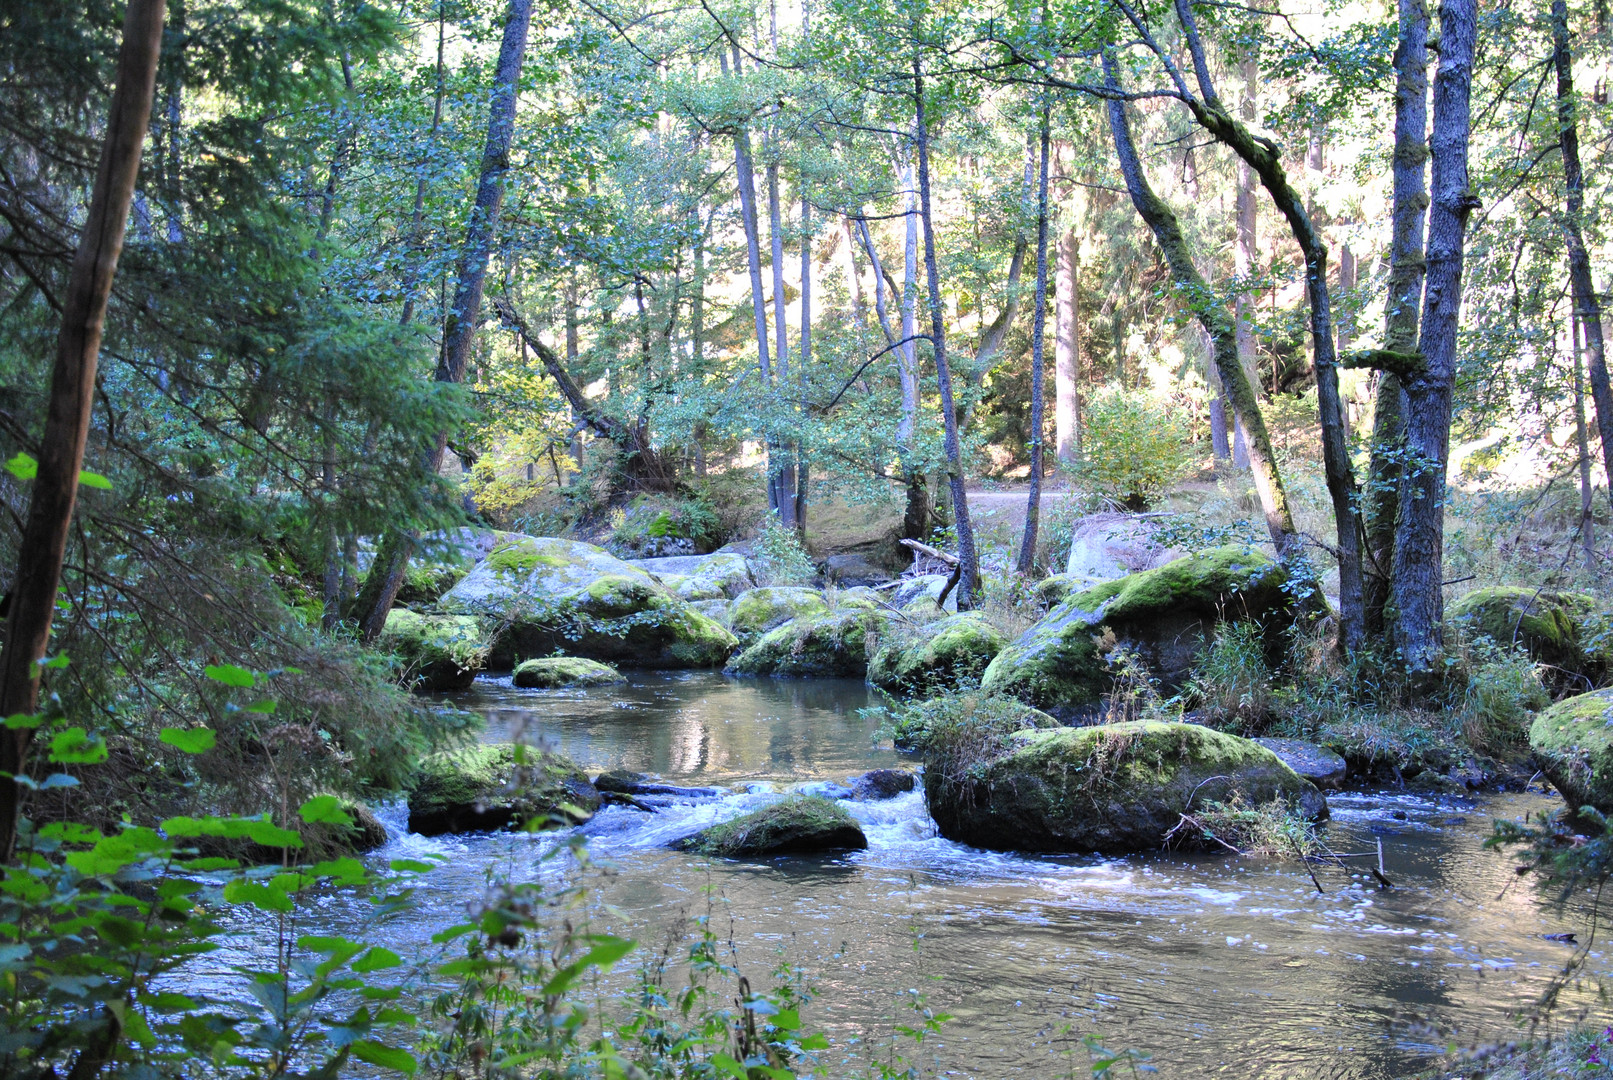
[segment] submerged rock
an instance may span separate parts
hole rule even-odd
[[[748,647],[768,632],[798,617],[826,614],[829,609],[823,595],[816,590],[802,587],[761,587],[745,591],[731,601],[728,608],[728,625],[742,647]]]
[[[398,656],[403,666],[402,683],[416,693],[432,693],[468,688],[486,664],[489,653],[489,642],[475,617],[466,615],[422,615],[404,608],[395,608],[390,611],[379,641],[380,646]]]
[[[512,685],[522,688],[556,688],[572,686],[597,686],[626,682],[625,678],[615,668],[597,661],[579,657],[551,657],[523,661],[512,674]]]
[[[790,798],[721,824],[709,827],[672,845],[677,850],[726,858],[753,857],[781,854],[807,854],[867,848],[867,840],[860,826],[843,808],[829,799],[811,796]]]
[[[576,824],[590,819],[601,803],[599,793],[586,775],[569,759],[554,752],[508,744],[485,744],[423,758],[409,795],[409,830],[422,835],[521,828],[533,821],[543,827],[556,817]]]
[[[1021,732],[968,749],[954,745],[949,755],[926,766],[925,785],[930,811],[944,837],[990,849],[1120,853],[1157,849],[1184,814],[1214,802],[1230,802],[1238,796],[1252,806],[1281,799],[1312,820],[1327,816],[1325,799],[1315,786],[1295,773],[1269,750],[1250,741],[1191,724],[1135,721],[1080,728],[1062,727]]]
[[[851,798],[862,801],[874,801],[888,799],[913,790],[918,784],[917,774],[911,770],[896,768],[875,769],[852,779],[849,785]]]
[[[1541,770],[1564,797],[1573,812],[1588,804],[1604,814],[1613,814],[1613,689],[1604,689],[1564,700],[1540,712],[1530,728],[1529,743]]]
[[[502,626],[488,662],[497,667],[513,666],[516,661],[559,651],[629,667],[674,668],[716,667],[722,664],[737,643],[726,629],[668,592],[656,578],[592,545],[552,538],[520,537],[498,546],[439,601],[443,610],[489,617]]]
[[[980,615],[971,613],[947,617],[925,625],[909,628],[897,623],[893,633],[883,642],[869,663],[867,679],[870,683],[893,693],[922,694],[955,688],[976,682],[991,662],[1007,644],[1006,638]]]
[[[663,796],[678,798],[702,799],[716,797],[722,794],[722,790],[714,787],[692,787],[667,784],[652,776],[627,770],[613,770],[600,774],[593,783],[599,791],[632,795]]]
[[[729,674],[834,677],[865,677],[868,669],[868,646],[883,625],[883,619],[876,612],[858,608],[814,616],[797,618],[770,631],[734,659],[726,669]]]
[[[1447,622],[1488,637],[1502,645],[1521,644],[1535,660],[1572,675],[1584,675],[1594,683],[1608,671],[1613,652],[1609,645],[1598,641],[1602,613],[1596,599],[1589,594],[1547,591],[1520,587],[1498,586],[1471,591],[1447,608]]]
[[[1245,618],[1258,620],[1287,611],[1289,600],[1282,588],[1286,575],[1278,564],[1254,548],[1232,545],[1215,548],[1073,594],[996,656],[982,678],[983,691],[1012,695],[1068,721],[1089,714],[1109,688],[1110,677],[1096,639],[1106,631],[1113,632],[1119,645],[1132,649],[1167,686],[1181,683],[1220,619]]]
[[[1348,766],[1344,757],[1322,746],[1302,740],[1277,738],[1258,738],[1251,740],[1271,751],[1299,775],[1324,789],[1337,789],[1347,776]]]

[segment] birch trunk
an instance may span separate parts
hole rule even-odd
[[[1033,304],[1031,410],[1030,425],[1030,471],[1025,526],[1016,566],[1018,574],[1027,575],[1033,572],[1039,524],[1039,514],[1043,470],[1044,390],[1044,340],[1048,267],[1048,243],[1049,215],[1048,198],[1051,139],[1051,109],[1044,104],[1041,120],[1039,172],[1037,182],[1037,223],[1035,281]]]
[[[1060,238],[1057,255],[1055,335],[1055,406],[1056,456],[1060,465],[1069,466],[1075,463],[1080,450],[1078,382],[1080,366],[1079,335],[1079,299],[1080,239],[1073,222]]]

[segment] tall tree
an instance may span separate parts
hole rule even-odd
[[[509,0],[494,74],[487,132],[476,194],[461,248],[454,295],[447,317],[434,378],[441,383],[457,384],[463,382],[480,318],[487,270],[492,251],[492,242],[504,196],[514,136],[519,83],[530,29],[532,0]],[[356,602],[363,641],[374,641],[384,628],[418,538],[403,530],[388,532]],[[441,431],[428,453],[428,469],[434,474],[441,468],[450,433]]]
[[[1051,139],[1051,106],[1044,103],[1041,118],[1039,173],[1037,183],[1037,221],[1035,287],[1033,306],[1029,489],[1027,499],[1026,522],[1016,564],[1017,573],[1028,575],[1033,571],[1038,531],[1042,476],[1044,469],[1043,439],[1045,424],[1044,393],[1044,339],[1048,269],[1048,246],[1049,216],[1048,198]]]
[[[61,303],[61,320],[50,386],[47,417],[21,541],[0,660],[0,717],[28,716],[36,712],[42,661],[47,653],[68,535],[71,528],[96,389],[96,375],[106,310],[123,244],[152,107],[163,32],[165,0],[131,0],[126,8],[113,92],[89,206]],[[23,776],[32,727],[7,727],[0,735],[0,858],[11,859],[19,818],[20,786],[12,779]]]
[[[1080,413],[1078,380],[1080,372],[1080,236],[1073,220],[1060,238],[1057,254],[1055,338],[1055,407],[1056,455],[1060,465],[1073,465],[1080,451]]]

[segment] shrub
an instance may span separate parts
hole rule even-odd
[[[1190,468],[1190,436],[1182,422],[1143,393],[1112,388],[1097,395],[1087,409],[1081,456],[1075,468],[1078,479],[1095,492],[1130,510],[1142,510],[1155,503]]]
[[[705,552],[719,545],[718,516],[700,496],[681,498],[640,495],[621,516],[612,515],[613,532],[606,545],[613,553],[628,557],[648,557]]]
[[[1539,668],[1519,646],[1505,647],[1484,636],[1472,639],[1458,638],[1447,655],[1446,690],[1451,708],[1459,716],[1464,739],[1475,750],[1496,755],[1525,745],[1533,712],[1551,703],[1549,696],[1539,676]]]
[[[1220,623],[1211,644],[1195,662],[1185,695],[1189,703],[1201,708],[1207,725],[1246,735],[1259,733],[1264,727],[1271,705],[1272,673],[1266,661],[1264,640],[1259,625],[1245,620]]]
[[[795,531],[783,525],[774,517],[769,516],[755,541],[752,564],[753,576],[761,586],[789,586],[809,584],[816,575],[816,567]]]

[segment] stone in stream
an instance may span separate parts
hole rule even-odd
[[[533,821],[542,827],[557,818],[574,823],[586,822],[600,806],[600,794],[586,776],[570,759],[550,751],[507,743],[479,745],[424,757],[409,792],[409,830],[422,835],[521,828]]]
[[[861,801],[875,801],[889,799],[913,790],[917,786],[918,778],[915,772],[907,769],[887,768],[872,770],[850,781],[850,798]]]
[[[594,781],[594,785],[599,791],[632,795],[655,796],[667,796],[676,798],[705,799],[717,797],[724,793],[721,789],[713,787],[692,787],[667,784],[652,776],[627,770],[612,770],[600,774]]]
[[[1110,688],[1112,677],[1098,641],[1106,632],[1114,634],[1117,644],[1131,649],[1169,689],[1185,679],[1193,661],[1221,619],[1254,619],[1275,630],[1286,623],[1290,597],[1282,589],[1287,577],[1282,567],[1253,547],[1228,545],[1201,552],[1158,568],[1131,575],[1071,595],[996,656],[982,678],[982,691],[1016,697],[1067,722],[1089,718]]]
[[[1324,747],[1303,740],[1276,738],[1255,738],[1254,742],[1270,750],[1299,775],[1324,789],[1337,789],[1343,782],[1347,773],[1347,762],[1342,756]]]
[[[1215,802],[1242,801],[1255,807],[1280,799],[1309,819],[1325,818],[1327,811],[1324,795],[1265,748],[1250,741],[1193,724],[1135,721],[1106,725],[1028,730],[1003,736],[988,733],[973,743],[955,739],[928,763],[923,777],[930,811],[943,837],[988,849],[1122,854],[1159,848],[1183,815]]]
[[[732,858],[790,854],[812,854],[842,850],[866,849],[868,843],[861,828],[845,809],[829,799],[813,796],[797,797],[787,799],[673,842],[673,849],[705,855]]]
[[[444,612],[482,616],[502,628],[493,643],[489,666],[511,668],[517,661],[560,651],[623,666],[655,668],[720,667],[737,643],[726,629],[670,593],[655,577],[595,546],[574,541],[511,534],[439,601]]]
[[[991,662],[1007,644],[1007,639],[978,614],[970,613],[944,618],[927,624],[913,625],[895,622],[868,665],[868,682],[892,693],[919,694],[939,692],[976,682]]]
[[[879,613],[858,606],[848,610],[840,609],[821,615],[796,618],[770,631],[730,662],[726,673],[738,675],[771,675],[795,677],[865,677],[868,669],[868,648],[871,641],[876,640],[884,625],[884,618]]]
[[[902,579],[891,600],[891,606],[904,610],[915,608],[921,610],[936,611],[936,603],[951,577],[945,574],[923,574]],[[956,614],[956,586],[947,593],[945,611]]]
[[[615,668],[597,661],[579,657],[550,657],[524,661],[513,671],[512,684],[520,688],[548,688],[601,686],[625,682],[625,678]]]
[[[395,608],[390,611],[379,641],[380,646],[396,655],[402,663],[402,683],[414,692],[422,694],[464,689],[470,686],[489,658],[489,642],[475,617],[466,615],[423,615],[404,608]]]
[[[1580,807],[1588,805],[1605,814],[1613,814],[1613,689],[1604,689],[1563,700],[1539,713],[1529,730],[1529,743],[1540,769],[1566,800],[1571,811],[1577,813]]]
[[[746,590],[729,603],[727,624],[742,647],[748,647],[768,632],[797,617],[821,615],[829,611],[828,605],[822,594],[816,590],[802,587],[763,587]]]

